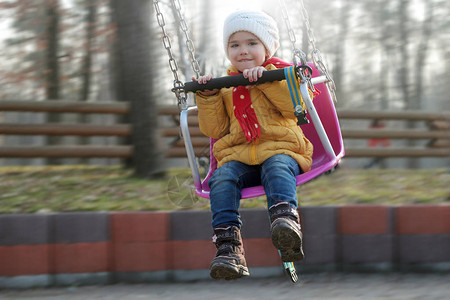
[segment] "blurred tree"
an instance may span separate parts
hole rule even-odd
[[[86,22],[86,28],[84,48],[85,53],[84,54],[83,62],[81,68],[81,72],[82,82],[80,94],[80,100],[86,101],[89,97],[89,93],[91,88],[92,63],[93,51],[93,44],[95,36],[95,32],[97,20],[97,13],[98,5],[97,0],[84,0],[84,4],[87,10],[85,24]]]
[[[150,30],[157,25],[150,11],[134,14],[138,24],[132,25],[133,16],[128,21],[112,22],[106,18],[124,18],[123,14],[112,14],[106,5],[121,2],[121,10],[127,13],[133,5],[135,10],[148,8],[143,0],[128,1],[110,0],[0,0],[0,21],[10,20],[13,33],[3,46],[0,55],[0,99],[42,99],[95,100],[100,87],[99,75],[108,68],[116,79],[110,81],[110,90],[105,99],[129,101],[131,93],[152,97],[157,94],[158,101],[173,104],[175,100],[170,92],[172,75],[167,65],[164,49],[151,32],[147,41],[156,43],[155,47],[148,46],[157,57],[143,58],[142,40],[135,35],[146,25],[140,19],[147,18]],[[368,1],[346,0],[303,0],[307,7],[318,48],[329,62],[340,93],[347,91],[344,96],[340,95],[338,105],[342,107],[372,109],[448,109],[450,62],[450,6],[448,0],[376,0]],[[213,24],[218,26],[214,13],[222,15],[224,6],[239,6],[235,3],[198,0],[181,3],[188,13],[186,18],[201,62],[206,61],[206,73],[214,73],[214,68],[223,71],[221,51],[209,51],[210,34],[216,34]],[[132,55],[141,56],[141,66],[151,60],[152,69],[157,69],[161,84],[154,85],[147,81],[148,89],[152,89],[152,96],[146,91],[134,90],[128,75],[134,67],[139,74],[145,74],[144,67],[125,64],[123,59]],[[175,17],[170,11],[165,15],[176,57],[182,67],[186,66],[183,76],[190,74],[190,64],[182,58],[178,45],[186,51]],[[296,0],[287,0],[291,22],[296,30],[297,38],[301,37],[303,24],[300,11],[295,7]],[[115,25],[124,22],[126,26],[140,29],[119,32],[119,39],[110,39],[115,33]],[[289,45],[285,59],[290,59],[290,44],[286,32],[281,32],[282,45]],[[273,3],[265,2],[265,9],[276,14]],[[161,1],[162,6],[168,8],[171,1]],[[135,50],[133,45],[124,46],[126,41],[138,45]],[[59,30],[51,32],[57,22]],[[51,5],[59,5],[58,9],[51,9]],[[131,120],[123,119],[119,123],[126,123]],[[284,31],[284,25],[280,24],[280,30]],[[157,92],[161,86],[165,92]],[[95,8],[89,3],[97,3]],[[303,50],[308,51],[303,42]],[[141,78],[133,78],[137,83]],[[112,53],[108,58],[105,52]],[[142,111],[147,117],[150,113]]]
[[[410,4],[410,0],[398,0],[398,38],[399,44],[398,42],[400,60],[398,72],[404,107],[408,107],[410,102],[410,88],[409,73],[410,55],[408,50],[408,46],[410,41],[410,31],[408,30],[409,22],[409,14],[408,9]]]
[[[18,0],[14,1],[7,1],[9,5],[5,5],[5,1],[1,2],[0,8],[6,9],[10,11],[11,24],[14,34],[6,41],[9,51],[4,55],[11,55],[15,49],[19,54],[17,59],[10,68],[10,75],[14,75],[20,78],[22,84],[26,81],[32,81],[34,86],[38,89],[42,89],[44,98],[56,100],[60,98],[61,90],[61,69],[60,65],[61,55],[61,38],[62,25],[61,18],[62,10],[58,0],[49,0],[21,1]],[[20,84],[17,81],[13,84]]]
[[[347,38],[349,31],[349,23],[350,15],[352,12],[352,7],[349,0],[338,0],[339,4],[340,4],[339,15],[338,31],[337,35],[335,52],[335,56],[334,67],[332,76],[334,81],[337,88],[336,93],[337,98],[344,101],[343,106],[346,100],[343,79],[344,74],[346,65],[345,63],[346,55],[346,50]]]
[[[11,26],[14,31],[5,42],[6,47],[2,50],[2,56],[7,63],[2,64],[6,79],[9,87],[6,97],[17,97],[17,93],[22,96],[28,92],[36,96],[51,97],[57,96],[59,85],[55,83],[51,85],[45,83],[47,80],[51,80],[50,73],[46,72],[49,62],[48,58],[49,54],[48,47],[48,28],[47,23],[49,12],[47,9],[46,0],[37,0],[32,2],[15,0],[16,1],[0,1],[0,8],[8,14]]]
[[[410,98],[407,99],[406,107],[409,109],[416,110],[422,109],[423,84],[424,80],[424,72],[429,44],[432,34],[433,7],[434,5],[433,1],[429,0],[424,2],[425,10],[425,17],[422,22],[418,37],[419,43],[416,49],[415,65],[414,71],[413,92]],[[411,168],[419,168],[418,159],[409,159],[408,166]],[[417,127],[417,122],[408,122],[408,127],[413,128]],[[418,143],[410,139],[407,144],[412,147]]]
[[[47,44],[46,67],[45,71],[46,77],[46,99],[51,100],[59,100],[60,98],[59,49],[60,36],[60,5],[58,0],[45,0],[44,4],[46,12],[46,33],[44,42]],[[59,123],[61,120],[61,115],[50,113],[47,116],[47,122],[55,124]],[[61,143],[61,136],[48,136],[47,141],[48,145],[57,145]],[[57,165],[62,163],[61,159],[50,158],[46,160],[48,165]]]
[[[50,0],[23,1],[19,0],[0,0],[0,13],[10,21],[11,27],[8,31],[12,33],[5,41],[6,46],[0,55],[0,59],[2,59],[3,73],[8,76],[9,82],[16,94],[10,94],[9,98],[23,98],[37,100],[58,98],[71,99],[88,98],[89,94],[98,90],[94,84],[95,76],[101,69],[100,61],[104,61],[108,40],[111,33],[110,22],[105,22],[105,15],[109,13],[105,5],[105,0],[68,0],[64,1]],[[88,26],[89,17],[98,16],[94,20],[95,26]],[[92,4],[89,9],[97,12],[89,14],[89,10],[83,11],[87,7],[88,3]],[[86,34],[92,35],[86,42]],[[53,84],[47,84],[47,80],[52,80]],[[88,67],[90,72],[85,71]]]
[[[423,93],[424,77],[426,64],[426,60],[428,52],[430,42],[433,36],[432,26],[434,17],[434,1],[429,0],[424,2],[425,10],[425,16],[422,22],[420,32],[419,43],[416,52],[414,76],[414,93],[411,99],[411,103],[409,103],[408,108],[413,109],[422,109],[422,101]]]
[[[112,0],[111,2],[115,19],[117,23],[117,60],[119,73],[117,75],[120,86],[120,95],[130,103],[130,120],[132,124],[132,144],[134,148],[132,162],[136,176],[149,178],[157,176],[162,172],[161,158],[162,154],[158,146],[156,97],[152,93],[155,86],[153,78],[158,76],[154,70],[155,58],[152,54],[154,47],[155,35],[152,31],[151,21],[153,14],[153,6],[150,0],[136,0],[132,1]]]
[[[377,12],[374,25],[379,24],[379,32],[380,56],[379,78],[380,82],[379,87],[379,108],[382,110],[389,110],[389,100],[390,96],[389,91],[389,79],[391,68],[391,57],[393,49],[394,41],[393,33],[395,14],[389,6],[389,0],[380,0],[377,7]]]
[[[181,25],[179,19],[177,9],[174,5],[170,5],[171,10],[171,14],[170,19],[175,20],[175,24],[174,24],[177,35],[176,41],[178,44],[178,49],[180,53],[179,56],[179,60],[178,65],[180,73],[183,74],[186,81],[190,80],[190,74],[193,74],[190,70],[191,65],[189,59],[189,55],[187,52],[185,33],[184,33],[183,29],[187,31],[189,35],[192,35],[188,28]],[[180,12],[183,13],[185,12]]]
[[[81,101],[88,101],[92,83],[91,81],[92,75],[93,44],[95,37],[95,31],[96,27],[97,19],[98,0],[83,0],[86,11],[85,28],[84,56],[82,60],[81,68],[80,72],[82,81],[81,86],[80,93],[80,97],[79,97]],[[88,116],[84,114],[79,114],[79,123],[88,123]],[[79,137],[79,144],[89,144],[89,137]],[[82,163],[85,163],[89,160],[81,160]]]
[[[59,28],[60,22],[59,0],[47,0],[44,2],[47,18],[46,25],[47,25],[44,43],[47,44],[46,68],[45,72],[46,76],[46,98],[50,100],[58,100],[60,96],[59,60],[59,36],[60,32]],[[57,116],[52,116],[52,119],[57,119]]]
[[[213,74],[213,71],[211,67],[215,64],[211,60],[207,60],[209,56],[213,56],[213,50],[212,46],[215,44],[210,41],[214,40],[213,35],[216,34],[212,31],[215,29],[214,22],[213,8],[212,1],[208,0],[201,0],[201,14],[200,23],[199,27],[203,29],[199,33],[199,40],[197,48],[197,51],[199,55],[200,67],[200,74]],[[208,63],[208,72],[206,72],[206,69]]]

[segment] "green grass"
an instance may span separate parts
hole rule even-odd
[[[194,209],[209,209],[209,200],[195,197],[189,187],[191,179],[188,169],[169,170],[165,177],[158,180],[139,179],[132,176],[132,171],[119,167],[77,166],[63,166],[59,167],[0,167],[0,213],[23,213],[85,211],[136,211]],[[341,169],[329,175],[323,176],[306,184],[298,189],[300,204],[304,206],[323,205],[372,204],[402,205],[407,204],[450,204],[450,174],[444,169],[422,170],[347,170]],[[250,208],[265,207],[265,197],[252,198],[241,201],[241,207]]]
[[[328,176],[323,176],[299,189],[299,197],[303,205],[337,205],[360,204],[385,204],[392,205],[415,204],[450,204],[450,175],[445,169],[423,170],[397,170],[387,169],[385,170],[340,170]]]

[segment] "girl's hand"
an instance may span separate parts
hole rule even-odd
[[[193,82],[194,81],[196,81],[200,84],[205,84],[212,79],[212,76],[210,75],[202,75],[204,76],[200,76],[197,80],[195,77],[192,77]]]
[[[248,69],[245,69],[243,72],[244,79],[245,78],[249,79],[250,82],[255,82],[260,78],[261,78],[264,71],[266,71],[266,69],[264,67],[260,66]]]
[[[212,76],[210,75],[202,75],[204,76],[200,76],[197,80],[195,77],[192,77],[192,80],[195,81],[200,84],[205,84],[212,79]],[[215,90],[211,90],[199,91],[198,93],[203,96],[211,96],[216,94],[220,91],[217,89],[213,89]]]

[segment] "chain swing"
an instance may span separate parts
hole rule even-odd
[[[187,109],[188,105],[187,100],[187,95],[183,83],[180,79],[178,74],[179,68],[173,52],[170,38],[166,30],[166,25],[165,20],[160,8],[159,1],[157,0],[153,0],[157,21],[162,33],[162,41],[169,57],[169,66],[174,78],[174,86],[172,90],[175,94],[178,101],[177,104],[180,110],[183,109]],[[195,56],[195,46],[189,34],[189,30],[182,11],[181,5],[179,0],[171,0],[171,4],[177,14],[177,17],[181,28],[184,34],[186,47],[189,53],[189,59],[191,63],[191,67],[197,78],[200,76],[200,68],[199,63]]]
[[[208,83],[199,85],[196,81],[183,84],[178,75],[178,66],[173,54],[169,37],[165,29],[164,17],[160,9],[158,0],[153,0],[158,22],[163,34],[163,44],[169,56],[169,65],[174,77],[174,86],[172,90],[178,99],[178,106],[180,110],[180,129],[184,139],[187,156],[193,179],[195,192],[200,197],[209,198],[209,187],[207,183],[218,166],[212,150],[215,140],[210,138],[210,162],[208,174],[201,180],[195,154],[191,140],[188,124],[188,113],[198,110],[196,106],[188,106],[186,99],[189,92],[193,93],[197,91],[218,89],[239,86],[243,86],[286,79],[291,92],[295,113],[305,135],[314,146],[311,170],[296,177],[297,186],[305,183],[323,174],[334,170],[345,153],[339,123],[334,105],[335,99],[335,86],[330,74],[327,69],[320,52],[317,48],[303,1],[299,1],[301,6],[301,13],[307,29],[309,42],[312,48],[312,64],[307,62],[305,53],[296,47],[296,41],[295,34],[290,24],[284,0],[279,0],[285,22],[293,48],[293,56],[294,66],[286,68],[263,72],[262,77],[256,82],[250,82],[241,75],[229,76],[211,79]],[[199,65],[195,55],[195,51],[193,43],[189,36],[188,29],[182,13],[179,0],[171,0],[171,4],[177,13],[177,17],[184,34],[192,68],[199,78]],[[263,186],[255,186],[242,189],[242,199],[265,195]],[[293,262],[288,262],[283,264],[292,281],[296,283],[298,279]],[[316,86],[322,91],[315,99],[314,105],[308,91],[314,91]]]
[[[300,9],[306,30],[309,44],[311,48],[311,59],[315,67],[319,70],[322,75],[326,77],[326,84],[332,96],[335,103],[337,102],[336,95],[336,87],[333,80],[331,75],[327,68],[325,60],[317,46],[313,31],[310,23],[310,19],[303,0],[298,1]],[[301,49],[297,48],[296,43],[296,37],[289,20],[288,11],[284,0],[279,0],[285,25],[287,29],[290,41],[292,45],[293,57],[294,65],[307,65],[307,56]],[[314,93],[314,85],[309,82],[309,86]]]

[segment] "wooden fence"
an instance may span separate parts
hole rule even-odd
[[[450,157],[450,112],[433,112],[411,111],[398,112],[376,111],[337,110],[340,120],[354,119],[369,120],[399,120],[413,122],[424,122],[428,125],[423,129],[342,129],[343,140],[354,139],[428,140],[427,146],[419,147],[396,147],[374,148],[346,147],[346,157]],[[47,158],[51,157],[68,158],[91,158],[95,157],[110,158],[125,158],[133,155],[133,145],[94,146],[90,145],[39,146],[21,146],[1,145],[0,150],[0,158]],[[28,135],[61,136],[130,136],[132,128],[130,124],[97,125],[93,124],[32,124],[0,123],[0,135]],[[86,102],[53,101],[0,101],[0,111],[29,112],[97,114],[127,115],[129,111],[128,103],[122,102],[96,103]],[[168,140],[168,148],[165,152],[167,157],[185,157],[184,144],[178,128],[178,108],[172,107],[159,107],[159,115],[170,120],[165,122],[170,124],[160,128],[161,136]],[[189,120],[192,142],[195,152],[201,156],[209,155],[209,139],[200,132],[197,119],[194,114]]]

